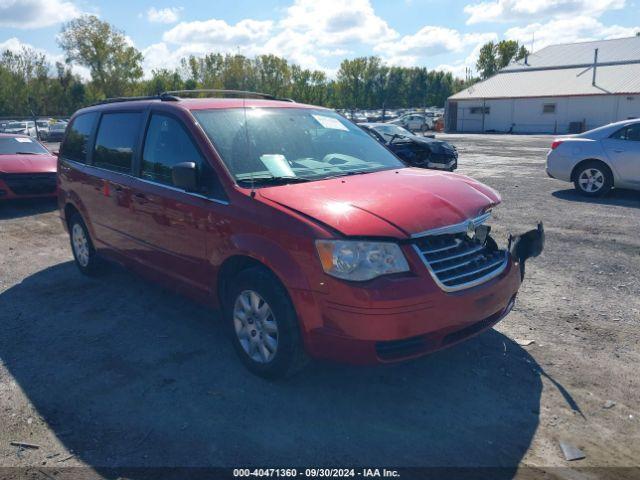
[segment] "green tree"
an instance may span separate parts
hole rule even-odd
[[[476,67],[483,79],[487,78],[495,74],[499,70],[505,67],[513,60],[519,60],[527,56],[528,52],[524,45],[520,46],[515,40],[503,40],[497,43],[489,42],[482,46],[480,52]]]
[[[529,55],[529,51],[527,49],[524,45],[521,45],[518,50],[518,52],[515,57],[515,60],[521,60],[523,59]]]
[[[143,73],[141,65],[143,57],[141,53],[128,42],[123,32],[116,29],[108,23],[100,20],[94,15],[84,15],[65,24],[58,39],[59,45],[65,53],[67,63],[75,63],[89,68],[92,80],[94,94],[103,97],[109,97],[125,95],[131,91],[134,83],[142,77]]]
[[[518,42],[513,40],[503,40],[498,43],[496,49],[497,65],[499,69],[506,67],[511,61],[517,55],[519,47]]]
[[[497,72],[498,66],[496,56],[496,44],[493,42],[489,42],[481,47],[478,59],[476,64],[476,68],[483,79],[491,76]]]

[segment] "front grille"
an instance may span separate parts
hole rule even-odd
[[[482,243],[475,235],[472,239],[466,232],[454,232],[432,235],[427,235],[415,240],[414,247],[427,267],[430,273],[438,285],[445,291],[454,291],[479,285],[500,274],[507,267],[508,255],[506,251],[498,249],[490,238]]]
[[[456,157],[452,155],[443,154],[439,153],[431,153],[428,157],[428,161],[432,163],[436,163],[445,164],[449,163],[451,161],[456,159]]]
[[[35,174],[3,174],[0,177],[15,194],[20,195],[34,195],[55,193],[56,187],[56,173],[37,173]]]

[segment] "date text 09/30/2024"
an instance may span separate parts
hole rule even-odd
[[[248,477],[261,477],[274,478],[287,477],[291,478],[295,477],[318,478],[348,478],[352,477],[375,478],[399,478],[400,476],[397,470],[382,468],[364,468],[360,469],[346,468],[308,468],[301,470],[292,468],[280,469],[276,468],[254,469],[244,469],[240,468],[233,470],[233,477],[237,478]]]

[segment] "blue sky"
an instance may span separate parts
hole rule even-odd
[[[629,36],[640,30],[640,0],[459,0],[453,1],[415,0],[237,0],[226,2],[191,0],[135,1],[49,0],[0,0],[0,48],[17,49],[26,44],[46,53],[52,62],[63,58],[55,40],[63,22],[83,13],[92,13],[122,29],[133,44],[144,53],[146,74],[154,68],[177,66],[180,58],[189,54],[200,55],[210,52],[240,52],[250,56],[265,53],[277,54],[305,67],[324,70],[333,76],[342,59],[365,55],[377,55],[390,64],[446,69],[464,77],[465,67],[474,67],[480,45],[490,40],[513,39],[523,42],[537,50],[549,44]]]

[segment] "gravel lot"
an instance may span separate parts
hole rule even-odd
[[[23,202],[0,205],[0,467],[56,468],[83,465],[108,478],[110,467],[161,466],[223,466],[268,465],[493,466],[506,467],[493,478],[528,477],[526,466],[544,468],[549,478],[627,478],[640,472],[615,468],[640,465],[640,193],[616,191],[604,200],[585,200],[574,193],[571,185],[546,177],[543,161],[551,136],[441,135],[460,150],[460,172],[475,177],[502,192],[504,202],[491,221],[496,235],[504,240],[508,231],[521,232],[543,219],[548,239],[544,255],[531,261],[514,312],[494,329],[466,343],[409,363],[381,368],[361,368],[316,364],[289,382],[274,384],[255,378],[243,369],[211,312],[114,266],[99,279],[86,279],[74,267],[67,239],[52,202]],[[568,441],[585,452],[586,459],[566,463],[558,441]],[[12,440],[40,445],[36,450],[9,445]],[[516,340],[534,340],[529,346],[520,346]]]

